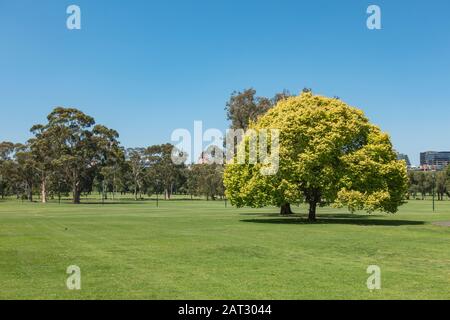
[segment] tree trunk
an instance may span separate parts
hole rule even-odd
[[[113,184],[112,193],[112,197],[113,201],[115,200],[116,184],[116,180],[115,173],[114,171],[113,180]]]
[[[308,219],[311,223],[312,222],[316,221],[316,216],[317,202],[314,200],[313,200],[309,202],[309,210]]]
[[[41,201],[42,203],[46,203],[47,201],[47,197],[46,199],[47,194],[45,193],[47,193],[46,188],[46,180],[44,177],[41,183]]]
[[[280,215],[290,215],[294,214],[291,209],[291,207],[289,203],[284,203],[286,204],[281,205],[280,211]]]
[[[307,191],[305,195],[307,201],[309,205],[309,210],[308,219],[311,223],[312,222],[316,221],[316,216],[317,204],[320,203],[321,199],[321,195],[319,190],[317,189],[312,189]]]
[[[81,194],[79,186],[79,182],[75,182],[73,185],[73,204],[80,204],[81,200]]]
[[[166,200],[170,200],[171,196],[171,193],[169,188],[167,188],[165,189],[164,198]]]

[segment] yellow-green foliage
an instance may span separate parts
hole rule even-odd
[[[260,173],[261,164],[228,164],[223,177],[227,195],[233,204],[239,207],[245,206],[260,207],[267,205],[280,205],[288,203],[310,202],[309,195],[318,194],[320,198],[320,204],[333,204],[337,206],[348,206],[350,210],[364,209],[370,212],[376,210],[395,213],[401,203],[407,190],[407,174],[405,164],[397,159],[388,135],[370,123],[361,110],[349,106],[338,99],[328,98],[307,93],[289,98],[280,102],[249,127],[256,130],[267,129],[280,129],[280,152],[279,169],[276,175],[265,176]],[[246,138],[242,143],[247,143]]]

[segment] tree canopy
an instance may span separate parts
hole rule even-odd
[[[316,220],[316,206],[331,204],[342,207],[347,206],[351,211],[364,210],[371,212],[376,210],[394,213],[402,203],[407,190],[408,179],[405,164],[397,159],[388,135],[369,122],[361,110],[349,106],[338,99],[314,95],[309,91],[305,91],[299,96],[283,99],[255,122],[250,123],[250,128],[256,131],[268,129],[280,129],[279,148],[279,168],[275,175],[262,175],[260,169],[265,164],[236,164],[228,164],[225,169],[224,178],[226,193],[232,204],[240,207],[245,206],[258,207],[273,205],[281,207],[283,213],[289,213],[291,203],[307,203],[309,207],[309,220]],[[245,145],[249,141],[248,137],[241,142]],[[248,156],[248,147],[244,147],[246,151]]]

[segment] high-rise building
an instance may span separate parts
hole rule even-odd
[[[443,151],[439,152],[433,151],[426,151],[428,152],[424,152],[420,153],[420,163],[421,167],[428,167],[433,166],[438,168],[442,168],[450,164],[450,151]]]
[[[408,168],[411,167],[411,163],[409,159],[408,155],[400,153],[397,152],[397,159],[399,160],[403,160],[405,161]]]

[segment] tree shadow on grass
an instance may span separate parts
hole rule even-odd
[[[241,216],[251,216],[268,217],[280,217],[280,213],[269,213],[248,212],[244,213],[240,213]],[[299,217],[299,215],[293,215],[290,217]]]
[[[423,221],[399,220],[381,219],[372,219],[364,216],[360,217],[355,217],[353,214],[353,218],[341,217],[346,215],[340,215],[339,214],[340,218],[318,217],[317,222],[310,222],[305,218],[296,217],[282,218],[284,217],[277,218],[255,219],[244,219],[239,221],[244,222],[250,223],[273,224],[300,224],[298,225],[307,224],[343,224],[347,225],[368,226],[404,226],[423,225],[426,223]]]
[[[377,215],[372,214],[368,214],[364,215],[348,213],[347,214],[343,213],[335,213],[337,214],[329,213],[323,213],[319,215],[319,218],[324,219],[332,218],[343,219],[361,219],[382,218],[387,216],[379,214]],[[270,217],[275,217],[288,219],[301,218],[308,218],[304,213],[296,213],[292,215],[288,216],[282,216],[278,213],[246,212],[248,213],[240,213],[241,216],[247,216]]]

